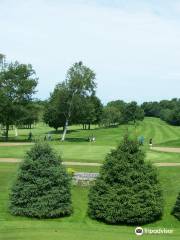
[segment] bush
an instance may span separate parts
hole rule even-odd
[[[175,205],[172,211],[172,215],[174,215],[179,221],[180,219],[180,192],[179,194],[176,201]]]
[[[27,153],[24,162],[21,164],[17,178],[11,192],[10,199],[10,212],[14,215],[27,216],[31,217],[44,218],[50,218],[59,217],[71,214],[72,210],[71,203],[70,182],[70,178],[66,172],[65,168],[62,164],[61,160],[53,151],[50,146],[46,143],[36,143]]]
[[[163,202],[162,195],[157,175],[156,169],[149,163],[144,163],[144,154],[139,147],[139,144],[135,141],[130,139],[126,136],[123,141],[118,147],[118,148],[107,155],[105,162],[100,171],[100,175],[96,180],[95,185],[90,188],[89,199],[88,214],[94,219],[100,220],[112,224],[130,224],[134,225],[139,224],[143,224],[157,220],[162,216],[163,208]]]

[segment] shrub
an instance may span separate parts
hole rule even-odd
[[[94,219],[100,220],[112,224],[121,224],[119,223],[135,225],[138,224],[143,224],[157,220],[162,216],[163,208],[163,203],[162,194],[159,183],[156,170],[150,163],[145,163],[144,160],[145,155],[139,147],[138,141],[131,140],[125,135],[124,139],[117,149],[112,151],[107,156],[105,162],[100,171],[100,175],[96,180],[95,185],[91,187],[89,197],[88,214]]]
[[[179,193],[174,207],[172,211],[172,215],[174,215],[179,221],[180,219],[180,193]]]
[[[62,164],[61,160],[54,152],[50,146],[46,143],[36,143],[27,153],[25,159],[21,165],[19,171],[17,178],[11,192],[10,197],[10,212],[14,215],[27,216],[31,217],[44,218],[50,218],[59,217],[71,214],[72,210],[71,203],[70,182],[70,178],[66,172],[65,168]]]

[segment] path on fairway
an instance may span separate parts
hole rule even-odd
[[[9,142],[1,142],[0,145],[0,147],[7,146],[21,146],[28,145],[32,145],[35,143],[29,142],[11,142],[13,143]]]
[[[63,164],[69,166],[67,165],[73,166],[71,165],[78,166],[100,166],[103,164],[97,163],[81,162],[63,162]],[[22,161],[22,159],[14,158],[0,158],[0,163],[18,163]]]
[[[103,165],[99,163],[80,162],[63,162],[64,165],[69,166],[91,166],[98,167]],[[14,158],[0,158],[0,163],[18,163],[22,161],[22,159]],[[172,163],[168,162],[163,162],[161,163],[153,163],[153,165],[162,167],[165,166],[180,166],[180,161],[179,163],[175,162],[177,163],[170,162]]]
[[[151,150],[163,152],[176,153],[180,153],[180,148],[168,147],[152,147]]]

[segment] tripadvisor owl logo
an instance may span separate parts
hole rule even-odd
[[[143,229],[141,227],[137,227],[135,230],[135,234],[139,236],[143,235]]]

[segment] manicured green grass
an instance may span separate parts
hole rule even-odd
[[[134,135],[139,136],[144,135],[146,144],[150,138],[153,138],[153,143],[158,144],[165,143],[169,141],[180,141],[180,127],[172,126],[157,118],[145,118],[144,122],[138,122],[135,127],[133,124],[126,125],[122,125],[118,127],[106,128],[100,128],[97,126],[92,126],[92,130],[83,130],[81,125],[70,126],[68,134],[67,133],[66,143],[63,143],[63,145],[70,144],[75,143],[73,144],[78,144],[85,145],[89,144],[87,140],[89,136],[94,135],[96,138],[96,145],[107,145],[113,146],[117,144],[121,139],[124,134],[127,130]],[[46,134],[51,133],[52,135],[53,141],[55,144],[59,143],[62,130],[55,132],[54,129],[49,127],[43,123],[38,123],[35,128],[31,130],[33,135],[34,141],[39,139],[43,140]],[[26,141],[28,137],[30,130],[28,129],[18,129],[19,136],[14,138],[14,130],[10,130],[10,141]]]
[[[148,151],[146,155],[146,160],[150,161],[154,163],[167,162],[180,162],[180,154],[178,153],[170,153],[162,152],[152,151]]]
[[[177,140],[173,140],[165,142],[159,144],[159,146],[172,147],[180,147],[180,139],[175,139]]]
[[[131,125],[123,125],[118,127],[110,128],[97,128],[97,126],[93,126],[91,130],[82,130],[80,126],[71,126],[67,136],[66,142],[60,142],[60,133],[56,133],[53,129],[46,126],[45,124],[41,123],[38,124],[35,129],[32,129],[32,132],[35,139],[44,139],[45,134],[52,132],[53,141],[49,143],[53,146],[53,147],[62,157],[64,161],[98,162],[102,163],[107,153],[118,144],[127,130],[130,134],[138,137],[142,135],[145,137],[145,145],[144,147],[147,151],[147,159],[154,162],[164,162],[168,161],[175,162],[180,162],[180,154],[168,153],[154,152],[149,150],[148,142],[151,137],[154,144],[162,146],[168,146],[168,142],[170,146],[178,146],[180,138],[180,127],[171,126],[157,118],[147,118],[142,122],[138,123],[137,126]],[[4,157],[23,158],[24,154],[31,146],[18,146],[4,147],[0,146],[0,157]],[[16,140],[22,141],[27,139],[29,131],[28,129],[19,129],[19,136]],[[89,135],[94,135],[96,138],[96,142],[92,143],[88,142],[87,139]],[[12,137],[15,131],[10,131],[10,136]]]
[[[18,164],[13,163],[0,163],[0,239],[11,240],[28,240],[32,239],[37,240],[52,240],[61,239],[65,240],[84,239],[90,240],[103,239],[112,240],[121,239],[129,240],[138,239],[134,233],[134,227],[122,226],[117,226],[107,225],[90,219],[87,215],[87,205],[88,187],[73,187],[72,191],[74,211],[73,216],[61,219],[46,220],[28,219],[30,218],[12,216],[8,211],[8,195],[15,176],[17,172]],[[62,157],[64,161],[93,162],[103,163],[106,154],[117,145],[127,131],[127,127],[130,134],[138,137],[142,135],[145,137],[145,146],[143,147],[147,152],[146,160],[154,162],[180,162],[180,154],[176,153],[166,153],[153,151],[149,150],[148,142],[149,138],[153,138],[153,142],[159,146],[170,146],[168,142],[174,146],[178,146],[178,142],[180,138],[180,127],[174,127],[167,124],[158,119],[152,118],[146,118],[143,122],[138,124],[136,127],[132,125],[126,126],[120,126],[117,128],[97,128],[94,126],[92,130],[83,131],[80,126],[72,126],[67,136],[67,141],[63,143],[59,141],[60,133],[55,133],[52,129],[41,123],[36,128],[32,130],[35,139],[44,139],[44,135],[52,130],[53,141],[49,143]],[[164,193],[165,201],[165,213],[162,220],[145,226],[151,228],[174,228],[174,234],[169,236],[168,235],[152,236],[143,236],[142,239],[180,239],[180,223],[174,217],[170,215],[171,209],[175,201],[177,194],[180,190],[180,167],[159,167],[158,169]],[[4,147],[0,146],[0,157],[11,158],[22,158],[30,146],[14,146]],[[99,167],[68,166],[76,171],[89,172],[99,172]],[[16,139],[10,138],[14,141],[26,141],[29,130],[19,130],[20,136]],[[96,143],[89,143],[86,138],[93,134],[96,138]],[[14,131],[9,133],[13,137]]]
[[[13,239],[14,240],[28,240],[32,239],[37,240],[54,240],[58,239],[69,240],[74,240],[76,239],[81,240],[88,239],[86,240],[102,239],[113,240],[124,239],[122,240],[140,239],[134,235],[134,227],[128,226],[117,226],[107,225],[90,219],[87,215],[87,204],[88,188],[84,187],[73,187],[72,191],[74,211],[73,215],[69,217],[50,220],[43,220],[31,219],[23,217],[16,217],[11,215],[8,211],[8,195],[17,171],[18,164],[8,164],[1,163],[0,166],[0,221],[0,239],[7,240]],[[154,236],[147,235],[142,237],[142,239],[180,239],[180,222],[170,215],[171,209],[175,201],[178,191],[180,191],[180,167],[164,167],[162,168],[158,168],[160,174],[160,178],[164,193],[165,201],[165,213],[162,219],[158,222],[146,225],[143,227],[152,228],[170,228],[174,229],[174,233],[170,236],[166,235]],[[81,170],[85,170],[82,167]]]

